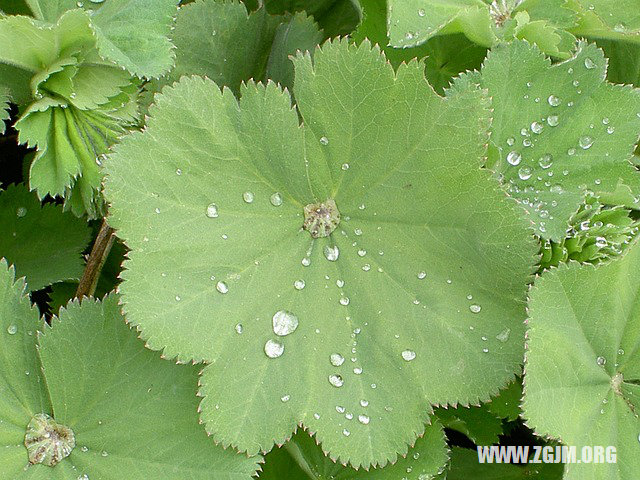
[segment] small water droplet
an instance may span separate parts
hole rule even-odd
[[[357,252],[358,256],[363,257],[365,256],[367,252],[363,249],[359,249]]]
[[[522,180],[527,180],[531,178],[532,174],[532,169],[529,167],[524,166],[519,169],[518,174],[519,178]]]
[[[313,415],[314,419],[318,420],[320,419],[320,415],[318,413],[314,413]]]
[[[294,283],[294,288],[297,290],[301,290],[305,288],[305,281],[303,280],[296,280]]]
[[[593,145],[593,141],[592,137],[588,136],[581,136],[579,140],[579,146],[583,149],[588,149]]]
[[[482,307],[478,304],[473,304],[469,306],[469,310],[473,313],[478,313],[480,312]]]
[[[178,168],[177,170],[176,168],[176,175],[180,176],[181,174],[182,176],[182,170]]]
[[[27,209],[24,207],[19,207],[18,209],[17,207],[16,213],[17,217],[21,218],[25,216],[27,213]]]
[[[278,358],[283,354],[284,350],[284,345],[276,341],[270,339],[265,343],[264,350],[266,355],[270,358]]]
[[[325,146],[329,144],[329,139],[325,136],[324,136],[319,139],[320,143]]]
[[[340,375],[335,374],[331,374],[328,378],[329,383],[333,386],[338,388],[343,386],[344,382],[344,381]]]
[[[417,274],[417,278],[421,280],[426,278],[426,274],[427,275],[425,271],[422,271]]]
[[[354,374],[358,375],[362,374],[363,370],[361,367],[355,367],[353,370]]]
[[[488,348],[484,348],[482,349],[483,353],[488,353],[489,351],[489,349]]]
[[[571,156],[575,155],[576,151],[576,149],[574,148],[569,148],[567,152],[568,155]]]
[[[103,457],[107,457],[108,456],[108,452],[104,450],[101,452],[101,456]]]
[[[281,194],[277,192],[270,196],[270,201],[273,206],[281,206],[283,203],[283,199]]]
[[[501,331],[497,336],[496,334],[496,339],[503,343],[508,341],[510,334],[511,331],[510,328],[505,328],[505,329]]]
[[[409,350],[404,350],[401,355],[404,360],[408,362],[413,360],[416,358],[416,354],[415,351]]]
[[[345,360],[343,356],[338,353],[334,353],[330,355],[330,362],[333,366],[337,367],[341,366],[344,362]]]
[[[596,240],[595,245],[599,248],[603,248],[607,246],[608,246],[608,242],[606,238],[604,237],[597,237]]]
[[[347,163],[343,163],[341,167],[342,170],[345,171],[349,169],[350,167],[351,166]]]
[[[533,133],[538,134],[540,134],[541,133],[543,129],[543,125],[541,123],[537,122],[533,122],[531,125],[531,129]]]
[[[242,334],[243,332],[243,325],[239,323],[235,325],[235,330],[237,334]]]
[[[226,294],[229,291],[228,286],[225,282],[221,281],[218,281],[216,285],[216,288],[218,292],[222,294]]]
[[[302,265],[306,267],[308,267],[311,263],[311,262],[310,258],[306,257],[304,257],[301,261]]]
[[[539,166],[543,169],[547,169],[551,167],[553,163],[553,157],[551,154],[547,153],[540,157],[539,161],[538,162]]]
[[[281,396],[281,401],[284,403],[288,402],[290,399],[291,398],[289,394],[288,394]]]
[[[512,146],[514,145],[515,141],[516,140],[512,137],[508,137],[506,141],[507,145]]]
[[[358,417],[358,421],[362,424],[364,425],[368,425],[370,422],[370,417],[366,415],[362,414],[361,413]]]
[[[554,127],[558,125],[559,123],[559,117],[556,115],[549,115],[547,118],[547,124],[552,127]]]
[[[608,134],[613,134],[615,130],[615,127],[614,127],[610,125],[611,126],[608,126],[606,130]]]
[[[181,301],[181,297],[177,295],[175,297],[176,302],[177,301]]]
[[[584,61],[585,68],[589,69],[593,69],[597,67],[596,63],[590,58],[588,56]]]
[[[273,315],[272,320],[273,330],[276,335],[281,336],[285,336],[290,334],[294,332],[297,328],[299,324],[298,317],[292,313],[288,311],[283,310],[279,310]]]
[[[215,203],[211,203],[211,204],[207,206],[206,212],[206,216],[210,218],[216,218],[219,216],[218,209],[217,205]]]
[[[343,432],[342,432],[345,437],[351,436],[350,435],[350,431],[346,429],[343,429]]]
[[[330,261],[337,261],[340,253],[337,245],[332,246],[326,245],[325,246],[323,250],[325,258]]]
[[[423,10],[422,8],[418,10],[418,15],[421,17],[425,17],[426,13],[424,8]]]
[[[12,324],[8,326],[7,329],[8,334],[13,335],[17,333],[18,329],[16,325],[14,324]]]
[[[364,399],[363,399],[361,400],[360,401],[360,405],[363,407],[367,407],[369,405],[369,401],[368,401]]]
[[[554,95],[550,95],[548,98],[548,103],[553,107],[557,107],[559,104],[560,106],[561,101],[558,97]]]
[[[507,159],[508,163],[514,166],[518,165],[521,161],[521,154],[516,151],[512,151],[507,155]]]
[[[598,356],[596,360],[597,365],[602,366],[604,366],[606,363],[606,358],[602,356]]]
[[[349,305],[350,301],[349,297],[341,297],[339,301],[340,304],[344,306],[345,306]]]
[[[251,204],[254,200],[254,195],[252,192],[248,191],[247,191],[242,194],[244,202]]]

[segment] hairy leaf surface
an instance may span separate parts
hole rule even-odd
[[[640,331],[638,293],[640,282],[637,272],[640,267],[640,246],[636,243],[622,258],[596,267],[581,266],[575,263],[545,273],[532,289],[529,307],[528,345],[523,408],[528,422],[539,434],[554,437],[566,444],[576,446],[579,459],[582,446],[615,446],[617,451],[617,463],[583,464],[566,464],[566,479],[630,480],[636,477],[640,467],[638,452],[640,425],[638,410],[640,406],[640,359],[639,348]]]
[[[580,44],[573,59],[552,65],[539,51],[525,42],[516,41],[508,45],[499,46],[491,51],[478,77],[482,87],[487,89],[493,100],[494,109],[488,166],[494,169],[512,195],[527,209],[538,233],[544,238],[558,241],[564,237],[571,218],[588,193],[597,196],[611,194],[621,187],[636,196],[640,193],[640,176],[631,162],[634,147],[640,131],[640,90],[609,84],[605,81],[606,61],[601,50],[594,45]],[[630,200],[632,208],[637,208],[637,204]]]
[[[81,306],[75,302],[62,312],[60,319],[54,317],[52,329],[39,321],[37,311],[31,308],[21,280],[14,283],[12,271],[3,259],[0,263],[0,344],[2,348],[0,390],[0,476],[9,479],[69,480],[78,478],[123,479],[144,479],[148,478],[249,480],[256,469],[256,461],[213,445],[196,419],[197,399],[193,396],[197,367],[174,365],[159,358],[158,354],[148,351],[124,322],[115,296],[107,297],[102,303],[85,299]],[[75,436],[75,446],[69,456],[53,467],[38,464],[29,465],[25,445],[25,428],[33,416],[42,413],[50,414],[59,423],[71,428]]]
[[[0,257],[4,257],[16,267],[17,276],[26,276],[29,291],[37,290],[58,281],[80,278],[84,265],[80,254],[88,244],[90,232],[85,221],[70,214],[62,212],[62,208],[53,204],[41,205],[37,197],[22,186],[11,186],[0,194]]]
[[[317,50],[313,62],[308,55],[296,58],[295,94],[304,125],[300,126],[289,95],[274,84],[243,86],[240,101],[208,79],[184,78],[157,97],[145,132],[128,135],[107,164],[106,192],[112,205],[110,221],[131,249],[121,285],[129,321],[139,326],[149,346],[179,360],[209,361],[201,380],[202,418],[216,439],[254,453],[285,440],[301,421],[334,457],[364,467],[392,460],[423,431],[430,404],[477,402],[507,383],[520,368],[524,288],[534,263],[532,238],[515,207],[481,165],[487,139],[488,113],[486,100],[474,85],[448,98],[438,97],[424,79],[422,65],[413,63],[394,70],[368,42],[357,48],[342,40]],[[342,216],[332,235],[314,239],[303,227],[305,205],[333,200]],[[370,424],[344,418],[337,406],[362,415],[361,401],[367,401]],[[285,336],[275,335],[273,321],[293,324],[298,319],[297,331]]]

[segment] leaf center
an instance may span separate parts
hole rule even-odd
[[[58,423],[47,414],[40,413],[33,416],[26,429],[24,444],[27,449],[30,464],[41,464],[52,467],[68,456],[75,446],[75,436],[73,431],[68,427]]]
[[[327,237],[333,232],[340,222],[340,213],[334,200],[328,199],[320,203],[313,203],[309,204],[304,207],[304,218],[303,229],[307,230],[313,238]]]

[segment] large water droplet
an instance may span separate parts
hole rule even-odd
[[[547,124],[552,127],[554,127],[558,125],[559,123],[559,117],[556,115],[549,115],[547,118]]]
[[[7,329],[8,334],[12,335],[16,334],[18,329],[16,325],[14,324],[12,324],[8,326]]]
[[[270,339],[265,343],[264,350],[267,357],[272,358],[278,358],[283,354],[284,350],[284,345],[279,342]]]
[[[341,366],[344,362],[345,360],[343,356],[338,353],[334,353],[330,355],[330,362],[333,366],[337,367]]]
[[[297,316],[290,312],[283,310],[279,310],[274,314],[272,319],[273,329],[274,333],[279,336],[284,336],[288,335],[292,333],[298,328],[299,322]]]
[[[516,151],[511,151],[507,156],[507,162],[510,164],[514,166],[518,165],[521,161],[521,154]]]
[[[229,289],[227,284],[223,281],[218,281],[216,285],[216,288],[219,293],[224,294],[228,293]]]
[[[593,69],[597,67],[597,65],[591,58],[587,57],[584,61],[585,68],[589,69]]]
[[[281,206],[283,203],[283,199],[281,194],[277,192],[270,196],[270,201],[273,206]]]
[[[559,106],[561,102],[560,100],[557,96],[553,95],[550,95],[548,98],[548,104],[554,107]]]
[[[541,123],[537,122],[533,122],[531,125],[531,129],[533,133],[538,134],[540,134],[541,133],[543,129],[543,125]]]
[[[589,149],[593,144],[593,138],[589,136],[581,136],[579,140],[579,144],[582,149]]]
[[[338,246],[336,245],[332,246],[326,245],[325,246],[323,250],[325,258],[330,261],[335,261],[339,258],[339,254],[340,254]]]
[[[370,422],[370,417],[366,415],[362,414],[361,413],[358,417],[358,421],[362,424],[364,425],[368,425]]]
[[[294,288],[297,290],[301,290],[305,288],[305,281],[303,280],[296,280],[294,283]]]
[[[216,218],[219,216],[218,209],[217,205],[215,203],[211,203],[211,204],[207,206],[206,213],[207,217],[212,218]]]
[[[473,313],[478,313],[480,312],[482,307],[478,304],[473,304],[469,306],[469,310]]]
[[[403,359],[406,361],[411,361],[415,359],[416,357],[416,352],[411,350],[404,350],[401,354]]]
[[[344,381],[341,376],[336,374],[331,374],[333,375],[329,375],[328,379],[330,384],[333,386],[338,388],[343,386],[344,382]]]
[[[243,198],[244,202],[248,203],[252,203],[254,200],[254,195],[252,192],[248,191],[247,191],[243,193]]]

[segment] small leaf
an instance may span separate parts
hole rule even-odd
[[[61,280],[77,279],[81,276],[84,266],[81,254],[89,242],[89,230],[85,221],[70,214],[62,212],[62,208],[53,204],[41,205],[37,197],[22,186],[9,186],[7,190],[0,193],[0,229],[3,233],[0,237],[0,257],[4,257],[16,267],[18,276],[26,276],[29,291],[34,291]]]
[[[575,263],[546,272],[532,289],[529,307],[529,323],[523,410],[528,422],[540,435],[548,435],[576,448],[579,459],[583,446],[614,446],[617,451],[617,463],[581,464],[566,464],[565,480],[625,480],[634,478],[640,469],[640,458],[637,454],[640,431],[639,408],[640,355],[638,351],[640,328],[637,313],[639,307],[637,294],[640,284],[637,273],[640,266],[640,246],[636,242],[623,257],[595,268],[581,266]]]
[[[259,476],[259,480],[306,480],[310,479],[359,480],[382,480],[398,478],[409,480],[422,480],[430,478],[443,469],[448,459],[447,451],[442,427],[438,422],[426,427],[424,436],[416,440],[415,446],[409,449],[406,457],[401,457],[394,465],[388,465],[383,468],[374,468],[367,471],[361,469],[357,471],[347,466],[336,464],[325,455],[321,448],[307,432],[299,432],[282,447],[275,449],[265,457],[265,463]]]
[[[516,40],[509,45],[499,46],[491,51],[481,71],[480,85],[487,89],[493,100],[494,115],[488,165],[495,170],[511,194],[527,209],[540,237],[557,241],[564,238],[570,219],[589,192],[597,196],[614,192],[622,183],[635,195],[640,194],[640,176],[630,161],[640,128],[640,90],[609,84],[605,82],[606,60],[597,46],[581,43],[573,59],[553,65],[535,48]]]
[[[119,311],[118,298],[112,295],[100,303],[85,299],[81,305],[73,303],[52,321],[53,327],[44,326],[27,298],[23,296],[23,283],[13,283],[13,273],[2,260],[0,264],[0,342],[3,354],[0,358],[0,369],[3,373],[0,383],[0,471],[2,478],[21,479],[53,479],[100,478],[106,480],[161,478],[166,479],[250,479],[256,470],[258,461],[215,446],[196,421],[197,400],[193,395],[198,367],[175,365],[160,359],[158,355],[147,350],[126,325]],[[41,464],[29,464],[25,438],[30,422],[55,416],[49,420],[74,433],[75,445],[68,456],[52,467]]]
[[[317,49],[313,62],[308,55],[296,57],[294,90],[303,127],[288,95],[271,82],[265,86],[251,83],[242,88],[240,100],[208,79],[186,77],[156,97],[145,132],[127,136],[107,163],[105,190],[112,206],[110,221],[131,249],[120,286],[129,321],[138,326],[149,346],[181,361],[208,361],[201,379],[202,419],[216,440],[255,453],[285,440],[300,422],[311,429],[333,457],[356,466],[382,465],[397,458],[423,430],[431,404],[465,403],[486,399],[521,369],[524,291],[533,267],[535,245],[517,210],[481,164],[487,139],[488,103],[474,85],[447,98],[439,97],[426,82],[418,62],[400,67],[398,74],[368,42],[357,48],[343,40]],[[314,239],[304,227],[305,206],[334,200],[341,222],[331,235]],[[369,402],[369,425],[346,420],[336,406],[361,414],[360,400]]]

